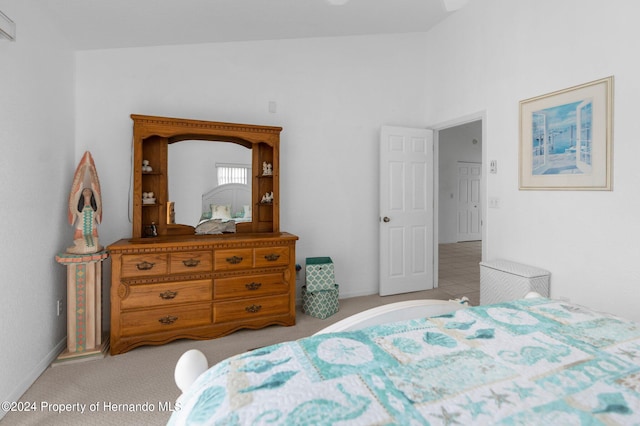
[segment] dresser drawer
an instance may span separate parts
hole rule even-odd
[[[217,323],[235,321],[249,320],[255,318],[272,315],[285,314],[289,312],[289,295],[283,295],[281,296],[270,296],[258,298],[249,298],[242,300],[220,302],[214,303],[214,322]]]
[[[212,256],[210,251],[193,251],[195,252],[173,253],[170,256],[170,274],[200,272],[210,272],[212,269]]]
[[[211,303],[198,304],[176,307],[171,307],[150,309],[143,311],[125,312],[121,313],[120,319],[122,336],[139,335],[150,333],[167,331],[198,326],[207,325],[211,323]]]
[[[167,306],[181,303],[192,302],[206,302],[211,300],[211,291],[212,287],[211,280],[198,280],[196,281],[187,281],[157,284],[137,285],[130,286],[129,292],[128,296],[120,301],[121,309],[128,309],[161,306]]]
[[[289,287],[284,283],[282,273],[276,273],[274,274],[269,274],[251,275],[227,278],[219,278],[214,280],[214,299],[226,299],[240,297],[257,297],[267,295],[286,293]]]
[[[124,277],[150,276],[167,274],[168,270],[167,254],[142,254],[138,255],[122,255],[122,269],[121,276]]]
[[[261,248],[255,248],[255,260],[254,267],[263,267],[287,265],[289,264],[289,246],[275,246],[277,247]]]
[[[243,269],[247,269],[253,267],[253,249],[249,248],[245,249],[240,249],[218,250],[214,251],[214,269],[217,271]]]

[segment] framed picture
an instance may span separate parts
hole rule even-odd
[[[529,99],[520,102],[520,162],[519,189],[524,190],[612,190],[612,152],[613,76]]]
[[[175,202],[167,202],[167,208],[166,212],[167,216],[167,224],[175,224]]]

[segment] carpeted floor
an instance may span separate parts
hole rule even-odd
[[[0,422],[1,426],[18,425],[119,425],[164,425],[172,414],[169,410],[180,393],[173,379],[175,363],[184,352],[193,348],[203,351],[211,365],[229,356],[255,348],[307,336],[343,318],[373,307],[404,300],[419,299],[438,299],[445,300],[465,295],[470,296],[471,304],[477,304],[476,295],[479,291],[478,257],[474,255],[468,260],[473,264],[466,279],[460,277],[460,263],[451,271],[457,274],[455,278],[446,279],[447,268],[440,267],[440,288],[426,291],[382,297],[376,295],[341,299],[339,312],[324,320],[319,319],[297,312],[297,325],[290,327],[273,326],[260,330],[243,330],[221,338],[204,341],[181,340],[157,347],[140,347],[124,354],[76,363],[59,365],[47,368],[44,372],[23,396],[20,402],[33,411],[9,412]],[[138,404],[133,411],[121,410],[132,404]],[[84,413],[78,411],[84,406]]]

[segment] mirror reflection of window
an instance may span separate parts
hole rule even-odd
[[[218,186],[219,185],[235,183],[248,185],[251,167],[251,164],[237,164],[217,163],[216,165]]]
[[[196,226],[203,214],[202,195],[218,186],[218,164],[240,166],[249,169],[246,176],[249,194],[251,191],[252,150],[236,143],[216,141],[190,140],[171,143],[168,148],[168,193],[169,201],[174,203],[175,223]]]

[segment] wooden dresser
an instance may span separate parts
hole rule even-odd
[[[208,339],[222,336],[243,328],[259,328],[274,324],[288,326],[295,325],[295,243],[298,237],[285,233],[260,233],[256,234],[234,234],[218,236],[200,236],[189,238],[164,237],[151,239],[121,240],[109,246],[112,261],[111,296],[111,354],[119,354],[141,345],[160,345],[179,338]]]
[[[295,324],[295,244],[298,237],[279,230],[280,193],[279,188],[279,143],[280,127],[137,115],[133,115],[133,153],[132,236],[107,246],[111,256],[111,354],[119,354],[141,345],[160,345],[179,338],[208,339],[225,335],[242,328],[259,328],[274,324],[290,326]],[[251,220],[237,223],[235,233],[215,235],[196,235],[194,226],[173,223],[169,168],[169,146],[190,140],[237,144],[251,150],[250,202]],[[144,202],[145,194],[154,193],[152,202]],[[144,164],[152,166],[150,171]]]

